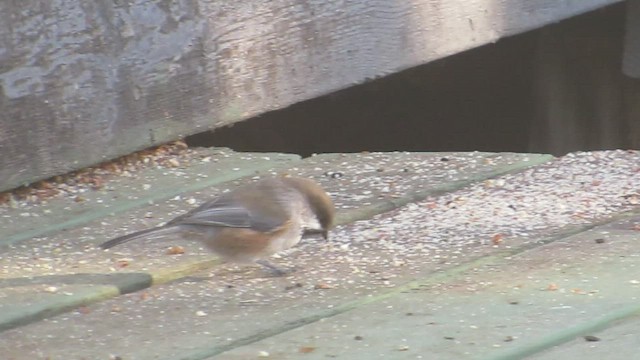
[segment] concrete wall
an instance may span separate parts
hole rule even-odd
[[[196,0],[123,0],[105,1],[23,0],[18,2],[0,1],[0,190],[89,165],[159,143],[242,120],[246,118],[431,61],[613,3],[620,0],[509,0],[317,1],[288,0],[266,1]]]

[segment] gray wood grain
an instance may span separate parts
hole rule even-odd
[[[623,69],[625,75],[636,78],[636,79],[640,78],[640,2],[636,1],[630,1],[626,4],[626,14],[624,46]]]
[[[126,0],[103,1],[24,0],[0,2],[0,191],[109,159],[156,144],[228,124],[431,61],[616,2],[621,0],[505,0],[321,1],[286,0],[268,1],[202,0]]]

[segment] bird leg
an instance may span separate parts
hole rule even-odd
[[[295,271],[297,269],[293,268],[289,269],[280,267],[275,265],[268,261],[263,259],[259,259],[261,260],[257,260],[254,262],[264,267],[275,276],[283,276]]]

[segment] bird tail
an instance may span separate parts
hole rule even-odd
[[[98,246],[103,249],[108,249],[121,244],[131,241],[143,238],[152,237],[159,237],[168,235],[173,234],[179,231],[179,227],[173,226],[160,226],[162,227],[157,227],[143,230],[115,238],[105,242]]]

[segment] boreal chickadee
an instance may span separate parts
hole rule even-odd
[[[300,241],[305,231],[322,233],[325,238],[334,221],[335,209],[331,199],[321,186],[309,179],[297,177],[276,177],[261,180],[242,186],[223,194],[168,222],[164,225],[136,232],[112,239],[100,245],[104,250],[123,243],[143,238],[176,235],[186,239],[195,239],[200,241],[209,249],[228,261],[245,263],[254,262],[262,265],[281,275],[285,271],[268,262],[263,258],[292,247]]]

